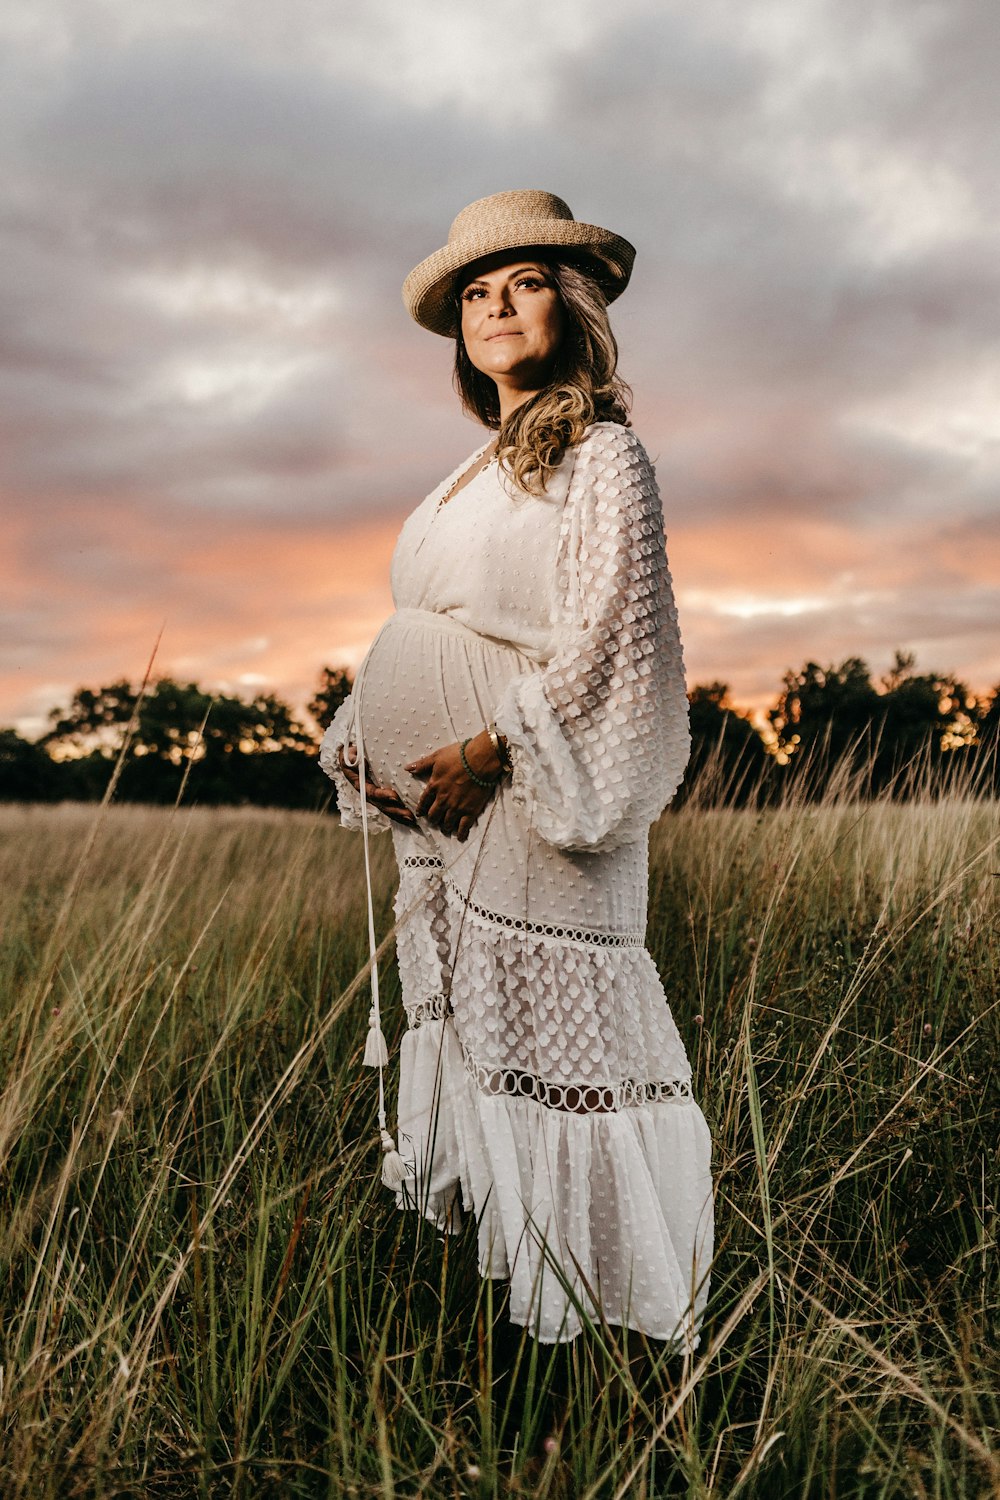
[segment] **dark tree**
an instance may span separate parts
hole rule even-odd
[[[909,776],[955,772],[962,763],[964,750],[975,740],[979,705],[965,685],[951,675],[914,673],[914,656],[897,650],[893,668],[882,680],[882,716],[875,754],[876,775],[880,786]]]
[[[760,800],[771,765],[762,737],[748,716],[734,707],[730,699],[728,684],[716,683],[694,686],[689,694],[692,749],[681,792],[680,802],[694,797],[712,805],[739,805]]]
[[[878,715],[879,700],[866,663],[858,658],[849,658],[839,667],[823,667],[811,661],[797,672],[788,671],[784,676],[782,692],[768,715],[781,754],[787,758],[823,755],[832,760],[838,760],[867,734]]]
[[[992,693],[980,701],[978,707],[976,740],[971,757],[974,765],[974,785],[980,790],[1000,795],[1000,683]]]
[[[997,741],[1000,737],[1000,683],[981,704],[978,727],[979,737],[983,744]]]
[[[315,737],[296,720],[289,706],[273,695],[262,694],[249,701],[224,694],[213,695],[194,685],[161,678],[143,698],[125,681],[95,690],[79,689],[67,712],[52,711],[53,727],[41,742],[47,749],[68,757],[71,775],[84,795],[110,776],[111,766],[128,741],[118,797],[127,801],[170,802],[177,798],[187,772],[187,800],[232,804],[274,799],[281,805],[312,806],[324,790],[315,780]]]
[[[897,652],[892,669],[875,685],[865,662],[855,657],[825,669],[814,662],[785,675],[782,692],[769,715],[774,741],[767,745],[747,715],[733,706],[725,683],[696,686],[690,693],[691,758],[679,798],[715,805],[738,805],[772,800],[790,783],[808,795],[821,795],[835,776],[856,796],[888,791],[895,797],[952,786],[988,793],[1000,791],[1000,687],[987,699],[976,700],[962,683],[946,674],[916,674],[913,657]],[[124,749],[117,799],[170,804],[183,792],[185,802],[303,807],[330,806],[333,787],[317,765],[318,732],[301,724],[287,704],[271,693],[246,700],[163,678],[141,695],[127,680],[76,692],[67,710],[52,710],[49,732],[33,745],[11,729],[0,730],[0,801],[99,800],[107,790],[115,763]],[[308,711],[322,730],[352,690],[348,669],[324,667]]]
[[[53,709],[48,716],[52,727],[39,743],[59,751],[80,752],[86,750],[115,755],[120,748],[124,731],[133,716],[138,695],[129,682],[123,680],[95,690],[86,688],[78,688],[67,710]]]
[[[23,738],[12,728],[0,729],[0,801],[11,802],[49,801],[58,796],[59,769],[41,746]]]
[[[786,779],[799,781],[805,791],[821,794],[834,774],[848,778],[853,791],[862,796],[890,789],[902,795],[940,783],[944,770],[953,773],[959,764],[954,755],[975,736],[975,701],[963,684],[942,674],[915,674],[913,656],[897,651],[893,667],[877,687],[865,661],[850,657],[838,667],[807,663],[798,673],[786,673],[782,694],[769,714],[780,758],[787,763]]]
[[[350,694],[353,680],[347,669],[342,667],[332,668],[325,665],[321,670],[320,684],[307,706],[308,711],[322,732],[328,727],[338,709]]]

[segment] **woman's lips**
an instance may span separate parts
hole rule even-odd
[[[522,336],[521,333],[514,331],[506,331],[504,332],[488,336],[487,341],[492,341],[503,338],[515,337]]]

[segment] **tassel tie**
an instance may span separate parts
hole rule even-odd
[[[364,1065],[378,1068],[378,1124],[383,1157],[381,1177],[384,1186],[394,1191],[399,1190],[412,1174],[412,1169],[397,1150],[396,1143],[388,1129],[385,1102],[384,1069],[388,1062],[388,1049],[380,1022],[379,985],[368,836],[365,763],[361,706],[364,674],[363,668],[355,685],[354,737],[356,746],[361,802],[370,959],[371,1008],[363,1058]]]

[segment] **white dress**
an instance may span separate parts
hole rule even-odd
[[[710,1132],[691,1092],[691,1068],[645,942],[649,828],[681,781],[690,748],[683,666],[655,476],[633,431],[602,421],[567,453],[540,499],[517,489],[494,462],[449,499],[474,453],[404,523],[391,564],[394,613],[379,632],[323,741],[320,764],[335,779],[344,826],[361,826],[360,798],[338,768],[337,751],[363,728],[364,750],[377,784],[393,786],[414,811],[425,787],[403,765],[495,722],[510,744],[514,767],[463,844],[421,820],[415,830],[392,823],[368,803],[368,829],[391,828],[399,869],[397,953],[408,1025],[401,1047],[398,1146],[412,1173],[397,1201],[423,1210],[442,1230],[454,1230],[464,1209],[477,1218],[480,1272],[510,1280],[510,1317],[545,1342],[572,1338],[582,1327],[577,1307],[687,1349],[695,1347],[707,1292],[713,1233]]]

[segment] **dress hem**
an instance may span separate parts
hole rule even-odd
[[[708,1129],[698,1105],[689,1097],[628,1105],[616,1111],[579,1113],[551,1108],[535,1100],[487,1093],[475,1086],[451,1017],[425,1023],[404,1037],[400,1089],[399,1148],[412,1173],[406,1186],[396,1192],[397,1207],[417,1211],[443,1235],[459,1233],[466,1213],[478,1222],[479,1275],[510,1282],[509,1318],[544,1343],[568,1342],[580,1333],[584,1317],[693,1350],[707,1294],[713,1213]]]

